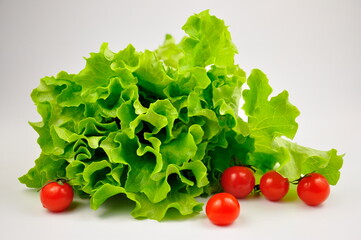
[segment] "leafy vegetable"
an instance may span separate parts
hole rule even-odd
[[[47,180],[62,177],[68,178],[78,195],[90,198],[90,206],[95,210],[111,196],[122,194],[136,203],[132,215],[137,218],[163,219],[168,209],[175,207],[183,216],[201,211],[203,205],[194,199],[218,191],[220,174],[228,167],[240,164],[251,164],[263,172],[276,168],[286,177],[292,179],[313,171],[323,173],[331,184],[337,184],[343,156],[338,156],[336,150],[325,152],[299,146],[283,137],[293,139],[297,129],[295,119],[300,113],[288,100],[287,91],[269,99],[272,90],[265,75],[259,70],[253,70],[247,81],[244,71],[234,63],[234,56],[237,52],[228,30],[223,21],[205,11],[189,18],[183,28],[187,35],[177,44],[171,35],[167,35],[164,44],[154,51],[137,52],[131,44],[116,54],[109,50],[105,42],[98,53],[91,53],[84,69],[77,74],[60,73],[54,77],[44,77],[31,95],[42,118],[41,122],[30,124],[39,134],[38,142],[42,151],[33,168],[18,180],[30,187],[39,189]],[[248,119],[242,119],[238,115],[240,101]],[[246,81],[250,89],[242,91],[242,86]]]

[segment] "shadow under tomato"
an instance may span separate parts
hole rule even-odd
[[[44,210],[48,211],[51,214],[69,214],[78,211],[83,208],[90,206],[83,201],[75,200],[74,199],[70,206],[66,209],[62,211],[58,212],[53,212],[48,210],[44,208]]]
[[[80,201],[76,201],[76,200],[72,202],[71,205],[63,212],[71,212],[75,210],[80,208],[80,207],[84,206],[84,204],[79,202]]]
[[[291,184],[288,192],[285,197],[280,200],[283,202],[293,202],[299,200],[299,198],[297,194],[296,188],[298,187],[296,186]]]

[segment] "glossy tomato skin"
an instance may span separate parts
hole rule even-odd
[[[282,175],[277,172],[272,170],[266,173],[261,177],[260,184],[260,190],[262,193],[268,200],[273,201],[278,201],[284,197],[287,193],[289,189],[289,183],[288,179],[283,177]]]
[[[209,219],[212,223],[216,225],[223,226],[229,225],[234,222],[239,215],[240,211],[240,205],[238,201],[232,194],[226,193],[220,193],[213,195],[208,201],[206,207],[206,214]]]
[[[54,212],[59,212],[63,211],[69,207],[72,202],[74,193],[72,187],[67,183],[50,182],[43,187],[40,192],[40,197],[43,207],[48,209],[49,211]]]
[[[221,184],[224,191],[229,193],[233,195],[237,198],[243,198],[245,197],[253,191],[255,184],[255,179],[253,171],[250,168],[241,166],[234,166],[226,169],[223,173],[221,177]]]
[[[328,197],[330,193],[330,188],[329,184],[327,180],[323,175],[316,173],[312,173],[300,180],[297,187],[297,191],[298,195],[302,201],[311,206],[316,206],[320,204],[325,201]]]

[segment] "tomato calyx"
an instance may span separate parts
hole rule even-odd
[[[37,188],[37,192],[38,192],[47,185],[51,183],[54,183],[55,182],[59,184],[60,185],[65,185],[63,184],[68,183],[72,180],[74,179],[62,178],[56,178],[58,179],[50,180],[43,185],[43,186],[38,189]]]
[[[255,173],[256,172],[256,168],[254,166],[250,165],[241,164],[240,166],[246,167],[250,169]]]
[[[315,172],[316,171],[311,172],[299,177],[300,178],[298,178],[294,180],[288,182],[295,185],[298,185],[301,180],[307,177],[310,177],[312,173],[316,173]]]
[[[254,166],[246,164],[243,164],[240,159],[235,156],[234,157],[233,155],[232,160],[235,166],[237,166],[246,167],[250,169],[255,173],[257,170]]]
[[[253,193],[255,194],[259,194],[261,192],[260,188],[260,184],[256,184],[253,189]]]

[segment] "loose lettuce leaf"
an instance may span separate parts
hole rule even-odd
[[[304,175],[313,172],[317,172],[325,176],[328,181],[331,185],[335,185],[338,181],[340,176],[340,170],[342,166],[343,162],[343,155],[337,155],[337,151],[334,149],[327,151],[322,151],[306,147],[301,146],[297,144],[286,140],[282,138],[275,138],[274,144],[278,149],[280,159],[279,161],[280,165],[277,169],[278,172],[291,179],[294,179],[298,176]]]
[[[342,156],[338,156],[335,150],[324,152],[299,146],[281,137],[293,138],[297,129],[296,118],[300,113],[288,100],[287,91],[269,99],[272,90],[265,75],[260,70],[253,70],[247,81],[250,90],[241,90],[246,81],[246,74],[239,66],[234,64],[234,56],[237,52],[227,27],[223,21],[205,11],[189,17],[183,28],[187,35],[178,44],[171,35],[167,35],[163,44],[156,50],[139,52],[131,45],[116,53],[111,51],[105,42],[98,53],[91,53],[86,60],[85,68],[77,74],[60,73],[56,76],[44,77],[31,96],[43,120],[30,124],[39,134],[38,142],[42,151],[33,168],[18,180],[29,187],[39,188],[48,180],[63,177],[69,178],[74,189],[79,196],[90,198],[90,208],[97,209],[112,196],[120,194],[136,204],[131,214],[135,217],[162,220],[170,209],[175,209],[182,215],[188,215],[202,211],[202,204],[196,201],[196,197],[207,195],[221,190],[219,180],[221,173],[228,167],[241,164],[251,164],[263,171],[276,168],[290,178],[313,171],[323,173],[332,184],[336,184],[342,163]],[[238,114],[240,101],[244,101],[243,108],[249,119],[242,119]]]
[[[284,91],[276,96],[271,98],[272,89],[265,74],[259,70],[255,69],[248,78],[247,83],[249,89],[243,91],[243,97],[245,101],[243,108],[247,116],[251,134],[250,135],[254,140],[254,146],[255,150],[249,156],[249,164],[254,166],[262,171],[266,171],[273,168],[277,161],[272,143],[275,137],[284,136],[289,138],[293,138],[297,130],[298,125],[295,120],[299,113],[298,109],[288,102],[288,93]]]
[[[272,169],[276,169],[285,176],[291,179],[296,179],[303,175],[312,172],[317,172],[322,174],[326,177],[330,184],[335,185],[339,178],[343,159],[341,155],[337,155],[337,151],[333,149],[327,152],[316,150],[298,145],[290,141],[285,138],[291,139],[295,136],[298,126],[295,120],[299,113],[298,109],[288,101],[288,93],[284,91],[276,96],[269,99],[272,89],[268,83],[266,75],[259,70],[255,69],[248,78],[247,83],[250,89],[244,90],[242,95],[245,101],[243,108],[247,116],[251,134],[250,137],[254,139],[254,151],[249,151],[246,162],[264,172]]]

